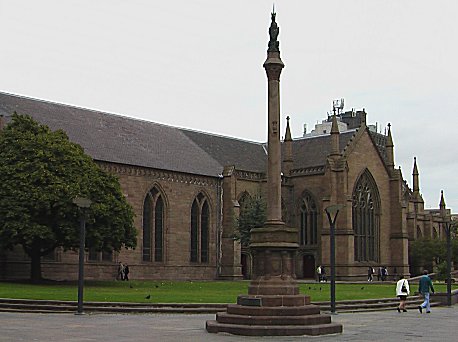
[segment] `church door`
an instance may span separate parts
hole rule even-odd
[[[303,272],[304,278],[309,278],[314,279],[315,277],[315,259],[313,255],[304,255],[303,258]]]

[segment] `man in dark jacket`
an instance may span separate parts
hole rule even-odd
[[[129,281],[129,270],[130,272],[129,267],[127,264],[124,267],[124,278],[123,280]]]
[[[423,274],[424,274],[420,279],[418,292],[424,297],[424,301],[418,308],[421,314],[424,308],[426,308],[426,313],[430,313],[430,292],[434,294],[434,288],[431,280],[429,276],[428,275],[428,271],[424,269]]]

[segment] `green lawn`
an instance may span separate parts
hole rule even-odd
[[[246,294],[249,281],[134,281],[129,282],[113,281],[86,281],[84,289],[84,301],[91,301],[135,302],[144,303],[234,303],[238,294]],[[77,283],[56,283],[35,285],[26,283],[18,283],[0,282],[0,298],[44,299],[77,301]],[[338,284],[336,286],[336,300],[383,298],[395,297],[395,284],[385,284]],[[328,301],[330,296],[329,283],[312,283],[300,283],[300,292],[311,296],[312,301]],[[444,283],[435,285],[436,292],[447,291]],[[412,292],[416,290],[417,284],[412,284],[411,288]],[[144,298],[150,294],[150,299]]]

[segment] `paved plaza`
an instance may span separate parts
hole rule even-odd
[[[19,341],[51,341],[70,342],[109,341],[127,341],[144,342],[159,341],[163,342],[174,341],[200,342],[211,341],[297,341],[302,340],[325,341],[423,341],[458,341],[458,306],[450,308],[435,308],[431,314],[420,314],[416,309],[400,314],[395,311],[352,313],[337,314],[332,317],[333,321],[344,324],[344,334],[313,337],[308,336],[292,337],[248,337],[223,334],[208,334],[205,329],[205,321],[216,318],[213,314],[186,315],[182,314],[95,314],[79,316],[72,314],[41,314],[19,313],[0,313],[0,341],[14,342]]]

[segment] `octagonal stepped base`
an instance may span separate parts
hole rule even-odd
[[[213,321],[207,321],[206,328],[209,333],[213,333],[224,332],[236,335],[251,336],[296,336],[309,335],[314,336],[331,334],[342,333],[342,325],[334,323],[316,325],[306,326],[281,325],[277,326],[272,325],[262,326],[253,326],[229,324],[224,324]]]
[[[322,315],[318,306],[310,305],[310,296],[290,295],[248,296],[244,295],[238,297],[238,304],[228,305],[226,312],[216,314],[216,320],[206,322],[206,330],[210,333],[227,332],[235,335],[258,336],[277,336],[320,335],[342,333],[343,329],[342,324],[332,323],[330,315]]]
[[[217,313],[216,318],[216,322],[226,324],[251,325],[261,325],[259,326],[272,325],[276,326],[285,325],[307,325],[326,324],[331,323],[331,317],[328,315],[322,315],[318,314],[298,316],[257,316],[235,315],[223,312],[221,313]]]

